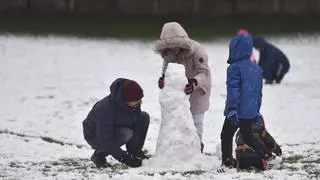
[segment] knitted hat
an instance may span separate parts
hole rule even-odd
[[[141,99],[144,95],[143,96],[143,91],[139,84],[135,81],[131,80],[127,80],[124,82],[123,95],[123,100],[128,102],[137,101]]]
[[[248,30],[246,29],[241,28],[241,30],[240,28],[237,32],[237,35],[245,34],[249,34]]]

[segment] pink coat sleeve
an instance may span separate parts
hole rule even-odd
[[[208,57],[206,53],[204,51],[202,47],[199,47],[195,53],[194,59],[193,59],[195,74],[194,78],[197,80],[198,84],[195,89],[200,88],[203,92],[205,95],[211,89],[207,89],[211,87],[211,76],[210,69],[208,63]]]

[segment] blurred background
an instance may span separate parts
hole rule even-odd
[[[205,40],[212,39],[212,37],[229,36],[234,34],[238,28],[247,28],[251,33],[261,35],[270,34],[274,35],[292,33],[314,33],[320,31],[320,24],[318,19],[320,16],[320,0],[0,0],[0,33],[9,33],[53,34],[92,37],[139,38],[155,38],[159,36],[163,23],[169,21],[177,21],[183,25],[187,31],[193,38]]]

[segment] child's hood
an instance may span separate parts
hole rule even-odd
[[[253,49],[253,44],[251,36],[247,34],[241,34],[243,35],[238,35],[233,38],[232,39],[229,44],[229,57],[227,63],[231,64],[237,61],[244,59],[250,59]]]

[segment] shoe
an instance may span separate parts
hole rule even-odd
[[[237,168],[238,167],[238,163],[237,160],[232,158],[231,161],[229,158],[227,159],[224,161],[223,160],[223,165],[230,168]]]
[[[108,167],[108,163],[106,161],[105,154],[103,153],[98,153],[95,151],[93,155],[91,157],[91,161],[93,161],[97,168],[104,168]]]
[[[273,80],[267,80],[266,79],[265,84],[273,84]]]
[[[238,170],[238,163],[234,158],[231,163],[229,160],[228,162],[224,162],[221,167],[217,169],[217,173],[230,173],[236,170]]]
[[[137,151],[139,152],[132,153],[132,155],[141,160],[147,159],[151,158],[145,154],[142,150]]]

